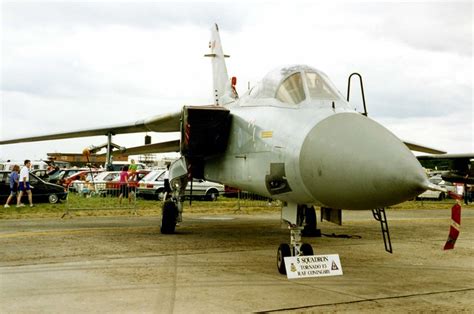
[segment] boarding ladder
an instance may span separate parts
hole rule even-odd
[[[372,209],[372,212],[375,219],[376,220],[380,222],[386,252],[393,253],[390,236],[388,226],[388,222],[385,211],[385,208],[375,208],[377,209]]]

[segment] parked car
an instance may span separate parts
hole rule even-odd
[[[47,181],[47,182],[56,184],[61,185],[63,184],[65,178],[66,178],[76,173],[84,170],[88,170],[88,168],[70,168],[66,169],[61,169],[48,176]]]
[[[101,194],[112,195],[119,195],[120,185],[120,172],[117,172],[117,174],[114,178],[113,180],[107,181],[105,183],[105,189],[101,190],[100,192]],[[134,177],[129,179],[128,185],[129,189],[135,191],[139,184],[139,181],[143,179],[149,172],[150,174],[150,170],[137,170]]]
[[[15,164],[16,165],[23,166],[24,162],[23,160],[19,161],[13,161],[1,162],[0,165],[0,170],[12,170]],[[48,165],[46,162],[42,161],[33,161],[35,160],[31,161],[31,168],[32,170],[41,169],[47,169]]]
[[[140,196],[146,199],[158,199],[158,200],[162,199],[164,188],[164,177],[166,170],[154,170],[147,174],[139,183],[137,189],[137,196]]]
[[[90,170],[83,170],[76,173],[64,179],[62,185],[70,191],[77,191],[76,186],[80,183],[84,184],[86,182],[94,182],[94,177],[100,173],[101,173],[105,170],[100,170],[92,169]]]
[[[440,177],[442,176],[434,176],[430,178],[429,179],[430,182],[439,186],[445,189],[449,192],[456,192],[456,188],[453,184],[453,183],[445,181]],[[417,196],[417,199],[432,199],[443,200],[445,199],[447,195],[445,192],[439,191],[434,191],[428,190],[423,193]]]
[[[126,165],[130,166],[130,163],[128,162],[114,161],[111,166],[111,169],[108,170],[115,171],[120,171]],[[137,170],[144,170],[147,168],[145,164],[143,163],[138,162],[137,164],[136,162]]]
[[[225,191],[225,195],[226,197],[230,197],[234,198],[238,197],[240,190],[236,188],[226,185],[224,187]]]
[[[49,178],[55,173],[59,171],[59,168],[55,168],[51,169],[35,169],[30,171],[30,173],[32,173],[41,179],[47,182],[49,182]]]
[[[71,188],[76,191],[82,193],[85,186],[89,192],[101,194],[106,196],[106,182],[112,181],[119,180],[119,171],[103,171],[94,176],[93,180],[89,180],[88,184],[86,186],[83,181],[78,180],[73,182],[70,187]]]
[[[67,191],[61,186],[54,184],[49,183],[44,181],[35,175],[30,173],[29,178],[30,185],[32,189],[33,203],[48,202],[54,204],[61,200],[65,200],[67,196]],[[10,193],[9,178],[12,171],[0,171],[0,201],[4,204]],[[22,203],[28,203],[27,199],[24,199]],[[25,198],[27,197],[25,192]]]
[[[164,179],[166,170],[157,170],[151,172],[144,178],[140,182],[137,191],[137,195],[144,198],[161,200],[163,198],[164,188]],[[192,197],[210,200],[215,200],[224,193],[224,186],[220,184],[197,179],[193,179],[192,188]],[[185,197],[191,197],[191,185],[190,181],[187,185],[185,192]]]

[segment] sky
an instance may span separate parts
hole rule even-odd
[[[473,129],[473,6],[471,1],[374,2],[340,1],[190,2],[75,1],[71,2],[47,1],[2,1],[0,9],[0,139],[62,132],[131,122],[155,115],[175,111],[185,105],[206,105],[212,103],[212,82],[210,61],[202,56],[207,52],[211,25],[218,23],[225,54],[232,55],[227,61],[229,75],[238,77],[237,88],[241,93],[279,65],[307,64],[326,73],[342,93],[346,95],[348,75],[353,72],[362,73],[369,116],[389,129],[402,139],[455,153],[474,152]],[[88,146],[105,144],[106,137],[89,138],[6,145],[0,146],[0,160],[46,159],[46,154],[55,152],[78,153]],[[114,136],[113,142],[126,147],[144,145],[144,134]],[[177,138],[177,134],[150,133],[153,143]],[[355,87],[351,94],[351,104],[361,109],[360,95]]]

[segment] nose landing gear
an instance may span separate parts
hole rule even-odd
[[[290,231],[290,244],[284,243],[280,244],[277,253],[277,266],[279,273],[285,275],[286,273],[285,262],[284,258],[294,256],[307,256],[314,255],[312,246],[307,243],[302,243],[301,235],[308,236],[321,236],[320,229],[317,229],[317,222],[314,207],[310,205],[289,203],[282,208],[282,220],[286,222]]]
[[[280,274],[286,275],[286,271],[285,262],[284,258],[292,256],[309,256],[314,254],[313,249],[311,245],[307,243],[302,243],[301,238],[303,227],[298,226],[289,224],[290,234],[290,244],[284,243],[280,244],[277,253],[277,267]]]

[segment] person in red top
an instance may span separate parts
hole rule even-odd
[[[122,169],[120,173],[119,188],[119,202],[121,206],[123,197],[128,197],[129,201],[129,203],[131,202],[131,198],[129,193],[128,184],[129,180],[128,179],[129,176],[128,171],[128,165],[125,165]]]

